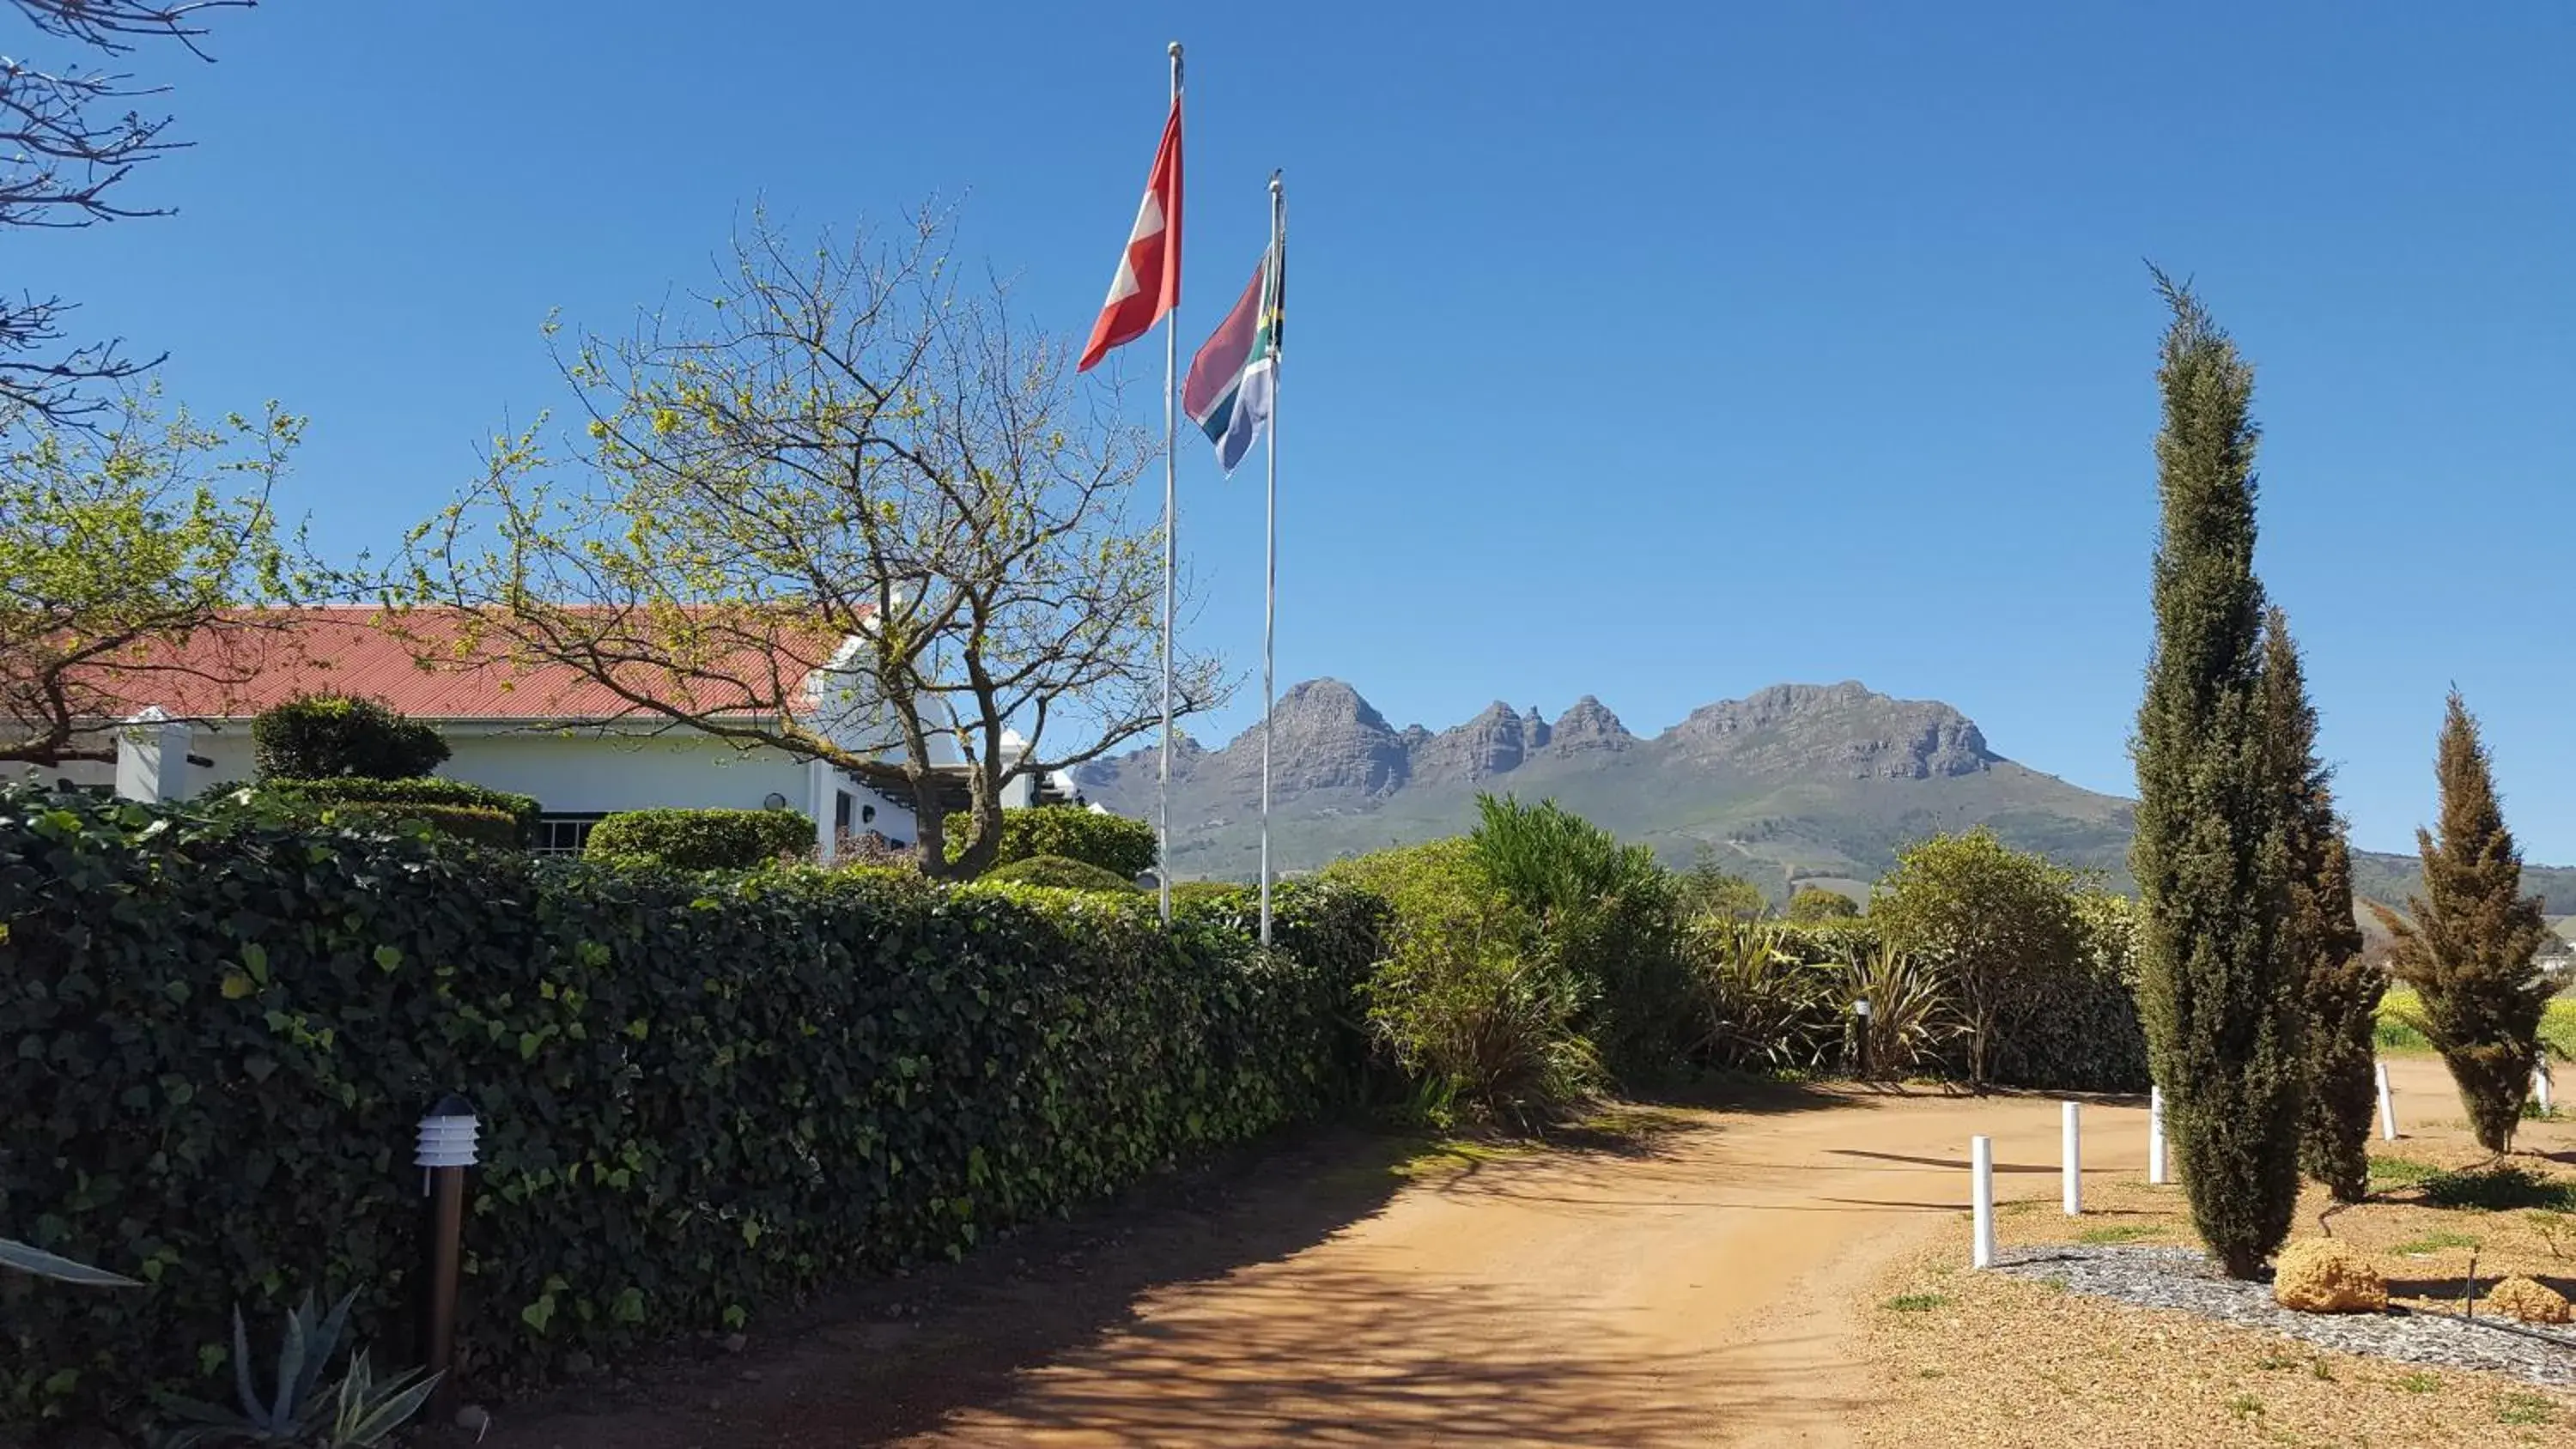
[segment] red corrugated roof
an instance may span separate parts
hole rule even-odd
[[[385,611],[370,606],[243,611],[236,618],[256,628],[199,632],[180,648],[156,647],[103,672],[94,683],[128,715],[155,704],[175,717],[244,718],[300,695],[323,693],[373,697],[422,720],[605,720],[650,713],[582,670],[513,658],[501,639],[475,637],[471,615],[451,610]],[[684,672],[642,659],[653,651],[630,639],[631,662],[613,665],[613,677],[632,690],[698,712],[766,713],[800,696],[810,673],[830,659],[844,639],[789,624],[766,628],[766,641],[748,637]]]

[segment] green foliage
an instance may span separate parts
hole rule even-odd
[[[1681,948],[1682,912],[1672,880],[1645,846],[1623,846],[1611,834],[1551,802],[1526,805],[1508,797],[1479,796],[1479,823],[1468,839],[1485,874],[1537,927],[1536,951],[1593,1003],[1581,1026],[1615,1077],[1632,1085],[1658,1080],[1678,1067],[1691,982]]]
[[[1258,888],[1233,882],[1217,881],[1184,881],[1172,883],[1171,893],[1176,911],[1186,907],[1206,906],[1253,911],[1251,918],[1257,925]],[[1284,883],[1274,882],[1274,916],[1276,911],[1277,893]]]
[[[1000,843],[993,863],[998,866],[1042,856],[1066,858],[1092,865],[1129,883],[1156,865],[1157,841],[1150,823],[1072,805],[1049,805],[1001,811]],[[947,858],[953,862],[961,856],[972,837],[972,817],[962,812],[950,815],[945,833]]]
[[[2259,432],[2250,416],[2254,372],[2192,294],[2157,274],[2173,313],[2158,369],[2164,419],[2156,443],[2162,516],[2152,570],[2155,636],[2133,749],[2140,796],[2130,862],[2142,899],[2140,1004],[2156,1082],[2164,1086],[2170,1139],[2200,1237],[2231,1277],[2253,1277],[2286,1236],[2297,1193],[2302,1074],[2298,975],[2281,939],[2290,874],[2285,828],[2294,792],[2286,752],[2268,737],[2278,704],[2267,698],[2262,653],[2263,588],[2253,573],[2256,488],[2253,466]]]
[[[476,807],[505,813],[517,823],[521,843],[533,838],[542,807],[534,797],[435,776],[392,779],[356,778],[305,779],[279,778],[262,780],[260,788],[293,802],[322,807],[386,805]]]
[[[1702,844],[1695,849],[1693,863],[1677,882],[1684,912],[1692,918],[1711,915],[1742,920],[1757,920],[1769,913],[1769,903],[1758,884],[1722,869],[1709,846]]]
[[[342,777],[387,781],[426,777],[450,756],[449,747],[433,726],[413,721],[377,699],[313,694],[278,705],[257,716],[252,725],[255,773],[264,782],[274,780],[316,781]]]
[[[2368,1141],[2375,1108],[2375,1030],[2377,1006],[2387,986],[2384,970],[2363,956],[2364,939],[2354,915],[2350,855],[2342,822],[2334,812],[2330,771],[2317,755],[2317,714],[2308,699],[2303,665],[2283,611],[2275,607],[2267,615],[2264,644],[2267,698],[2273,711],[2269,732],[2292,795],[2284,833],[2288,875],[2283,947],[2295,976],[2302,1015],[2303,1095],[2299,1150],[2301,1169],[2344,1203],[2360,1203],[2369,1193]]]
[[[164,416],[157,390],[120,396],[92,425],[64,425],[0,400],[0,691],[0,759],[55,763],[94,721],[128,715],[148,678],[135,672],[183,646],[202,659],[198,688],[217,691],[247,681],[257,670],[258,650],[203,647],[217,637],[257,643],[232,611],[242,606],[293,603],[325,587],[301,538],[279,521],[268,500],[301,436],[304,421],[273,407],[261,417],[228,416],[208,425],[181,409]]]
[[[0,1273],[0,1433],[46,1420],[126,1422],[154,1388],[190,1394],[226,1359],[230,1310],[276,1312],[324,1284],[359,1285],[352,1321],[373,1331],[406,1318],[418,1286],[419,1180],[408,1164],[417,1117],[445,1090],[467,1090],[483,1123],[456,1373],[480,1392],[549,1378],[573,1351],[611,1361],[694,1331],[734,1326],[860,1270],[964,1252],[997,1230],[1121,1187],[1187,1151],[1234,1141],[1349,1099],[1358,1081],[1357,984],[1379,958],[1384,906],[1337,886],[1282,888],[1278,952],[1211,914],[1160,927],[1151,898],[1010,889],[953,892],[911,876],[801,868],[706,876],[474,850],[435,838],[324,833],[249,811],[137,805],[0,791],[0,1019],[10,1023],[0,1058],[0,1221],[41,1249],[130,1271],[148,1290],[80,1294]]]
[[[2374,909],[2396,938],[2391,955],[2395,971],[2420,997],[2420,1014],[2411,1024],[2441,1053],[2459,1091],[2475,1136],[2490,1152],[2508,1151],[2540,1052],[2540,1028],[2553,988],[2535,967],[2536,956],[2548,933],[2539,898],[2521,895],[2521,855],[2502,817],[2489,757],[2459,693],[2452,692],[2439,742],[2440,834],[2417,831],[2427,891],[2408,900],[2411,919],[2375,905]]]
[[[1785,914],[1789,921],[1802,923],[1855,918],[1862,914],[1859,904],[1840,892],[1812,887],[1795,889],[1789,900]]]
[[[1597,1053],[1579,1026],[1592,1005],[1587,984],[1532,948],[1538,925],[1490,878],[1470,841],[1451,839],[1337,862],[1321,878],[1383,898],[1394,910],[1379,963],[1364,989],[1368,1027],[1375,1041],[1419,1087],[1417,1102],[1457,1105],[1483,1118],[1527,1125],[1553,1116],[1594,1093],[1604,1076]]]
[[[1847,965],[1842,995],[1845,1003],[1868,1003],[1867,1014],[1852,1011],[1852,1069],[1864,1080],[1894,1080],[1942,1064],[1953,1041],[1963,1030],[1943,981],[1935,968],[1899,951],[1893,944],[1882,943],[1875,950],[1853,957]]]
[[[1137,889],[1129,879],[1081,860],[1053,855],[1039,855],[1019,859],[985,873],[978,881],[999,884],[1021,884],[1071,890],[1131,894]]]
[[[1776,924],[1703,916],[1691,927],[1688,943],[1697,981],[1693,1059],[1722,1070],[1804,1074],[1827,1066],[1842,1039],[1842,997],[1830,957],[1804,955],[1797,947],[1813,943]]]
[[[409,804],[394,805],[348,804],[320,811],[319,822],[340,827],[401,832],[417,827],[490,847],[512,849],[526,845],[526,834],[517,817],[494,808],[469,805]]]
[[[610,813],[594,826],[583,851],[588,857],[655,864],[690,871],[752,868],[811,853],[815,830],[807,816],[790,811],[707,808],[693,809],[667,808]]]
[[[2523,1164],[2507,1162],[2469,1170],[2433,1172],[2422,1181],[2425,1204],[2436,1208],[2487,1211],[2534,1209],[2557,1211],[2576,1210],[2576,1182],[2547,1176]]]
[[[186,1427],[162,1440],[165,1449],[192,1449],[199,1445],[277,1446],[281,1449],[372,1449],[417,1413],[439,1380],[416,1369],[383,1381],[376,1380],[367,1353],[357,1351],[337,1387],[323,1394],[322,1377],[335,1353],[357,1295],[352,1292],[317,1320],[311,1294],[289,1313],[281,1342],[272,1395],[263,1401],[253,1382],[249,1341],[239,1311],[234,1313],[232,1351],[239,1408],[227,1409],[175,1395],[161,1399],[162,1410],[186,1421]]]
[[[2025,1004],[2045,998],[2053,984],[2075,976],[2083,969],[2083,934],[2075,909],[2076,876],[2035,854],[2012,850],[1984,828],[1962,834],[1936,836],[1900,853],[1897,868],[1881,884],[1871,917],[1889,943],[1942,973],[1966,1027],[1968,1081],[1979,1086],[1998,1079],[1998,1041],[2009,1014],[2029,1015]]]
[[[2139,1092],[2151,1085],[2146,1046],[2137,1006],[2136,907],[2124,896],[2082,889],[2072,897],[2078,935],[2076,956],[2052,969],[2024,975],[1997,1014],[1992,1064],[1993,1080],[2010,1085],[2057,1090]]]

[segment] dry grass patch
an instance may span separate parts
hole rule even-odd
[[[2337,1354],[2276,1334],[2064,1292],[2062,1285],[1966,1270],[1968,1228],[1963,1214],[1932,1248],[1900,1264],[1872,1288],[1862,1337],[1881,1398],[1860,1431],[1869,1445],[2193,1446],[2229,1445],[2448,1446],[2576,1443],[2576,1395],[2505,1377]],[[2507,1276],[2524,1274],[2576,1298],[2576,1213],[2546,1207],[2438,1207],[2440,1202],[2554,1202],[2576,1187],[2576,1124],[2527,1122],[2508,1175],[2475,1175],[2495,1163],[2446,1129],[2428,1121],[2422,1135],[2374,1144],[2374,1201],[2340,1209],[2318,1188],[2302,1196],[2294,1238],[2331,1235],[2369,1258],[2388,1278],[2392,1299],[2426,1311],[2458,1312],[2473,1254],[2478,1296]],[[2086,1179],[2086,1214],[2070,1221],[2047,1199],[2006,1204],[1996,1223],[2004,1249],[2061,1244],[2195,1244],[2182,1191],[2104,1175]]]
[[[1967,1249],[1964,1228],[1945,1233],[1941,1244],[1900,1264],[1873,1290],[1882,1308],[1866,1318],[1861,1343],[1878,1399],[1858,1428],[1861,1442],[1872,1446],[2109,1446],[2182,1449],[2236,1445],[2459,1446],[2564,1444],[2576,1436],[2576,1394],[2538,1388],[2502,1376],[2414,1366],[2333,1353],[2274,1334],[2224,1325],[2176,1311],[2131,1308],[2021,1279],[1957,1268]]]

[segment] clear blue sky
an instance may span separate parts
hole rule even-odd
[[[1643,733],[1773,681],[1845,679],[1958,704],[2005,754],[2100,790],[2132,787],[2125,749],[2146,645],[2158,308],[2140,258],[2190,275],[2260,368],[2265,576],[2300,632],[2359,844],[2400,849],[2432,808],[2430,754],[2447,682],[2486,720],[2509,812],[2535,861],[2576,860],[2576,7],[2558,0],[2443,7],[2411,3],[1861,6],[858,5],[279,1],[215,18],[217,66],[144,55],[198,145],[132,183],[182,214],[61,237],[9,236],[6,280],[86,299],[85,325],[173,351],[166,383],[201,409],[282,399],[315,420],[294,495],[333,548],[383,547],[470,473],[477,439],[561,401],[536,331],[548,310],[609,327],[705,269],[752,200],[807,228],[962,197],[966,247],[1013,277],[1028,314],[1080,338],[1133,213],[1163,106],[1163,42],[1190,46],[1188,340],[1195,343],[1254,265],[1271,167],[1289,176],[1297,297],[1283,401],[1281,678],[1347,677],[1396,721],[1448,725],[1498,696],[1551,713],[1592,691]],[[1258,483],[1222,480],[1185,437],[1183,542],[1205,589],[1200,640],[1256,667],[1260,623]],[[1258,682],[1200,731],[1225,736],[1256,713]],[[1158,356],[1121,354],[1149,398]]]

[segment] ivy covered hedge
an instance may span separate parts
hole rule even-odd
[[[388,1360],[409,1354],[423,1207],[411,1153],[416,1120],[442,1090],[464,1090],[483,1117],[483,1158],[469,1215],[459,1373],[470,1389],[497,1389],[550,1375],[577,1351],[602,1361],[696,1329],[722,1329],[854,1270],[967,1251],[994,1230],[1117,1188],[1185,1153],[1313,1113],[1357,1090],[1364,1050],[1352,1031],[1354,987],[1376,958],[1383,906],[1331,886],[1281,891],[1276,953],[1257,951],[1238,913],[1193,909],[1163,931],[1152,900],[1010,887],[952,892],[897,873],[784,870],[709,876],[479,852],[445,841],[324,830],[243,813],[0,794],[0,1225],[12,1236],[146,1281],[111,1293],[0,1273],[0,1434],[49,1419],[122,1420],[157,1386],[222,1398],[233,1305],[266,1322],[305,1293],[358,1292],[362,1330]]]

